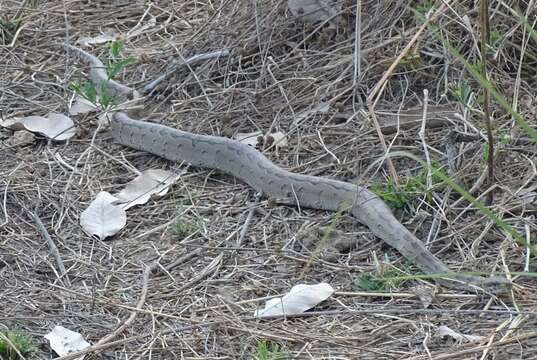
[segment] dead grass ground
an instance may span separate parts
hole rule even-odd
[[[180,165],[114,144],[108,131],[97,133],[93,116],[77,118],[79,137],[66,143],[49,143],[40,139],[22,147],[12,140],[12,133],[2,130],[0,181],[0,325],[25,330],[40,344],[32,360],[53,357],[42,336],[57,324],[69,327],[93,343],[109,334],[130,316],[143,293],[143,268],[157,259],[164,267],[180,258],[178,266],[148,278],[146,299],[133,322],[117,338],[121,341],[86,358],[119,359],[254,359],[260,340],[279,344],[289,358],[336,359],[531,359],[537,350],[535,280],[519,277],[512,293],[497,299],[446,291],[426,309],[413,295],[417,281],[400,282],[389,296],[358,291],[357,279],[389,265],[413,272],[403,259],[348,216],[337,223],[338,236],[355,245],[327,250],[307,268],[312,249],[300,247],[317,233],[311,226],[328,224],[334,214],[255,202],[250,189],[230,176],[192,167],[168,196],[130,211],[127,229],[103,242],[84,234],[79,225],[79,215],[100,190],[116,190],[135,175],[121,164],[128,163],[140,170],[157,167],[179,170]],[[280,130],[289,134],[290,145],[285,151],[265,153],[276,163],[293,171],[365,183],[386,183],[388,172],[363,173],[384,152],[364,104],[365,97],[421,25],[411,8],[423,8],[423,1],[362,1],[361,73],[353,71],[355,8],[345,0],[342,21],[335,30],[303,24],[292,17],[282,1],[154,2],[42,1],[24,11],[21,30],[13,47],[0,47],[0,107],[4,116],[65,112],[72,95],[68,83],[85,77],[86,68],[56,45],[111,29],[125,34],[145,16],[154,16],[157,24],[139,36],[124,39],[126,53],[138,60],[123,73],[120,81],[138,87],[160,75],[174,59],[226,48],[233,49],[231,56],[184,70],[158,90],[138,115],[195,133],[231,136],[237,132]],[[481,176],[484,171],[480,89],[438,40],[427,32],[395,71],[376,108],[390,150],[405,150],[424,156],[419,134],[424,88],[429,91],[431,113],[438,111],[425,136],[432,156],[445,165],[449,148],[457,150],[459,163],[454,178],[477,195],[486,192]],[[416,197],[398,215],[452,270],[494,272],[534,270],[524,248],[517,245],[479,213],[443,186],[433,188],[431,201]],[[534,87],[537,46],[509,12],[508,6],[528,6],[520,1],[492,2],[492,28],[497,36],[491,52],[491,79],[535,127]],[[503,144],[497,155],[494,211],[524,235],[535,233],[535,203],[521,200],[520,189],[535,189],[536,148],[518,141],[522,133],[505,111],[492,105],[496,135],[511,135],[513,140]],[[329,282],[338,292],[312,312],[296,318],[259,321],[250,317],[266,296],[281,294],[297,283]],[[438,18],[443,37],[453,42],[471,62],[478,58],[477,8],[472,1],[460,1]],[[56,263],[31,214],[38,214],[58,248],[68,273],[60,277]],[[483,342],[467,344],[436,336],[441,324],[463,334],[484,336]],[[474,110],[464,109],[452,95],[453,86],[466,86],[474,93]],[[415,108],[413,123],[396,132],[388,129],[398,111]],[[406,159],[394,159],[395,169],[401,178],[417,175],[420,167]],[[14,15],[19,6],[15,1],[0,1],[0,16]],[[250,210],[254,214],[241,245],[236,245]],[[469,134],[465,142],[446,140],[453,130]],[[194,224],[188,232],[178,233],[177,223]],[[301,115],[320,104],[326,104],[326,111]],[[103,55],[104,46],[90,48],[91,53]]]

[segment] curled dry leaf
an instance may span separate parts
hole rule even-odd
[[[438,328],[437,332],[437,336],[443,337],[448,336],[459,342],[475,342],[483,340],[484,338],[483,336],[473,335],[467,335],[459,333],[449,328],[448,326],[443,325]]]
[[[180,175],[165,170],[157,169],[150,169],[143,172],[136,178],[127,184],[124,189],[114,196],[119,200],[117,204],[121,204],[122,208],[126,210],[138,204],[144,204],[150,199],[152,195],[162,196],[166,194],[170,186],[177,181]]]
[[[101,240],[113,235],[122,229],[126,223],[126,212],[122,207],[115,204],[118,200],[117,198],[107,192],[101,191],[87,209],[82,212],[80,219],[80,225],[88,232],[93,235],[97,235]]]
[[[55,326],[53,330],[49,333],[44,336],[50,343],[50,347],[60,356],[64,356],[74,352],[82,350],[90,346],[90,344],[83,338],[81,334],[70,330],[61,326]],[[82,360],[85,356],[81,356],[76,359]]]
[[[56,113],[49,113],[46,117],[38,116],[31,116],[19,118],[14,118],[8,119],[0,123],[1,126],[11,129],[15,131],[20,130],[27,130],[31,132],[41,134],[52,140],[61,141],[69,139],[76,134],[76,130],[73,121],[68,117],[64,115]]]
[[[328,283],[322,283],[314,285],[299,284],[294,286],[285,296],[268,300],[263,309],[259,309],[255,311],[254,316],[263,317],[300,314],[310,309],[328,298],[333,294],[334,290]]]

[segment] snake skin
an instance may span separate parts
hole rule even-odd
[[[421,241],[417,238],[396,219],[387,205],[368,189],[348,183],[326,178],[297,174],[287,171],[276,165],[256,150],[245,144],[226,138],[195,134],[152,123],[132,119],[124,112],[116,112],[111,123],[113,137],[118,143],[134,149],[145,151],[172,161],[184,161],[198,167],[217,169],[239,178],[253,188],[280,203],[284,204],[324,210],[337,211],[343,206],[359,221],[368,227],[372,233],[397,250],[428,275],[449,275],[449,279],[439,276],[438,280],[450,287],[474,291],[481,290],[492,293],[504,292],[511,285],[507,279],[499,277],[488,278],[454,273],[428,250]],[[104,67],[101,61],[89,53],[70,45],[65,45],[66,49],[90,65],[92,81],[98,84],[104,83],[108,85],[111,92],[119,96],[136,96],[136,91],[126,86],[113,81],[106,82]]]

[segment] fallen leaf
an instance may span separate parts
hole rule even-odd
[[[338,15],[341,7],[338,2],[334,2],[330,0],[287,0],[288,7],[293,16],[307,22],[316,24],[320,22],[329,21],[331,25],[335,25],[338,20]]]
[[[27,130],[34,133],[38,133],[43,135],[50,139],[57,141],[61,141],[69,139],[76,134],[76,129],[72,120],[68,117],[64,115],[56,113],[49,113],[46,117],[38,116],[31,116],[20,118],[13,118],[0,122],[0,126],[9,128],[15,131],[22,130]]]
[[[484,338],[483,336],[471,335],[467,335],[459,333],[449,328],[448,326],[443,325],[438,328],[437,332],[437,336],[443,337],[448,336],[459,342],[475,342],[483,340]]]
[[[284,315],[289,315],[300,314],[313,307],[330,297],[333,294],[334,290],[328,283],[322,283],[314,285],[299,284],[294,286],[285,296],[268,300],[263,309],[259,309],[255,311],[254,316],[261,317]]]
[[[180,175],[165,170],[157,169],[148,169],[150,170],[143,171],[137,178],[126,184],[125,188],[114,196],[119,200],[116,204],[122,204],[122,208],[126,210],[136,205],[147,203],[152,195],[163,196],[166,194],[170,186],[177,181]]]
[[[255,131],[257,132],[247,133],[237,133],[234,137],[234,139],[242,143],[246,144],[255,148],[257,146],[258,142],[258,138],[264,134],[260,131]]]
[[[70,353],[82,350],[89,347],[90,345],[79,333],[75,332],[61,326],[55,326],[52,331],[44,336],[50,343],[50,347],[60,356],[64,356]],[[81,360],[85,357],[83,355],[75,359]]]
[[[96,196],[93,202],[89,205],[87,209],[82,212],[80,219],[80,225],[88,232],[93,235],[97,235],[102,240],[109,236],[114,235],[124,227],[126,223],[126,212],[122,207],[115,204],[118,200],[117,198],[107,192],[103,191]]]
[[[73,104],[69,109],[69,113],[70,115],[74,115],[83,114],[98,110],[98,107],[94,104],[88,100],[82,97],[78,96],[77,96],[74,103]]]
[[[266,136],[270,136],[273,138],[275,145],[276,149],[280,149],[288,146],[288,143],[286,134],[282,132],[275,132],[277,133],[273,133]]]

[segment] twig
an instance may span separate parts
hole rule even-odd
[[[30,212],[31,215],[37,227],[37,229],[41,236],[46,240],[51,254],[55,259],[57,266],[61,276],[65,278],[65,283],[69,286],[71,285],[62,259],[58,249],[49,233],[39,217],[36,212]]]
[[[9,181],[7,181],[6,184],[6,186],[4,190],[4,194],[2,204],[2,208],[4,215],[4,220],[1,224],[0,222],[0,228],[1,228],[6,225],[9,221],[9,216],[7,210],[7,192],[9,185]]]
[[[141,93],[145,95],[150,93],[162,82],[171,76],[183,66],[188,66],[206,60],[230,55],[230,50],[228,49],[221,50],[209,53],[195,55],[185,60],[183,59],[177,61],[172,65],[170,69],[156,79],[152,81],[146,85],[142,88]]]
[[[175,289],[175,293],[180,293],[185,290],[191,287],[201,280],[208,276],[219,268],[221,264],[224,253],[220,253],[216,258],[212,260],[210,264],[208,265],[202,270],[192,279],[181,286],[177,289]]]
[[[138,312],[137,310],[141,309],[145,302],[147,296],[148,288],[149,277],[154,268],[156,268],[157,264],[156,262],[149,266],[145,267],[143,274],[141,294],[135,310],[132,311],[128,319],[114,331],[100,339],[94,346],[96,346],[108,343],[120,334],[129,326],[130,326],[137,316]]]
[[[428,103],[428,89],[423,90],[424,95],[423,106],[423,114],[421,127],[419,132],[419,136],[421,140],[428,168],[426,172],[427,176],[427,189],[430,189],[432,186],[432,172],[431,174],[432,166],[430,156],[427,145],[425,137],[425,132],[427,119]]]
[[[244,224],[243,225],[237,243],[237,247],[241,246],[249,227],[255,211],[260,201],[261,197],[262,194],[258,192],[258,193],[255,194],[255,200],[251,207]]]

